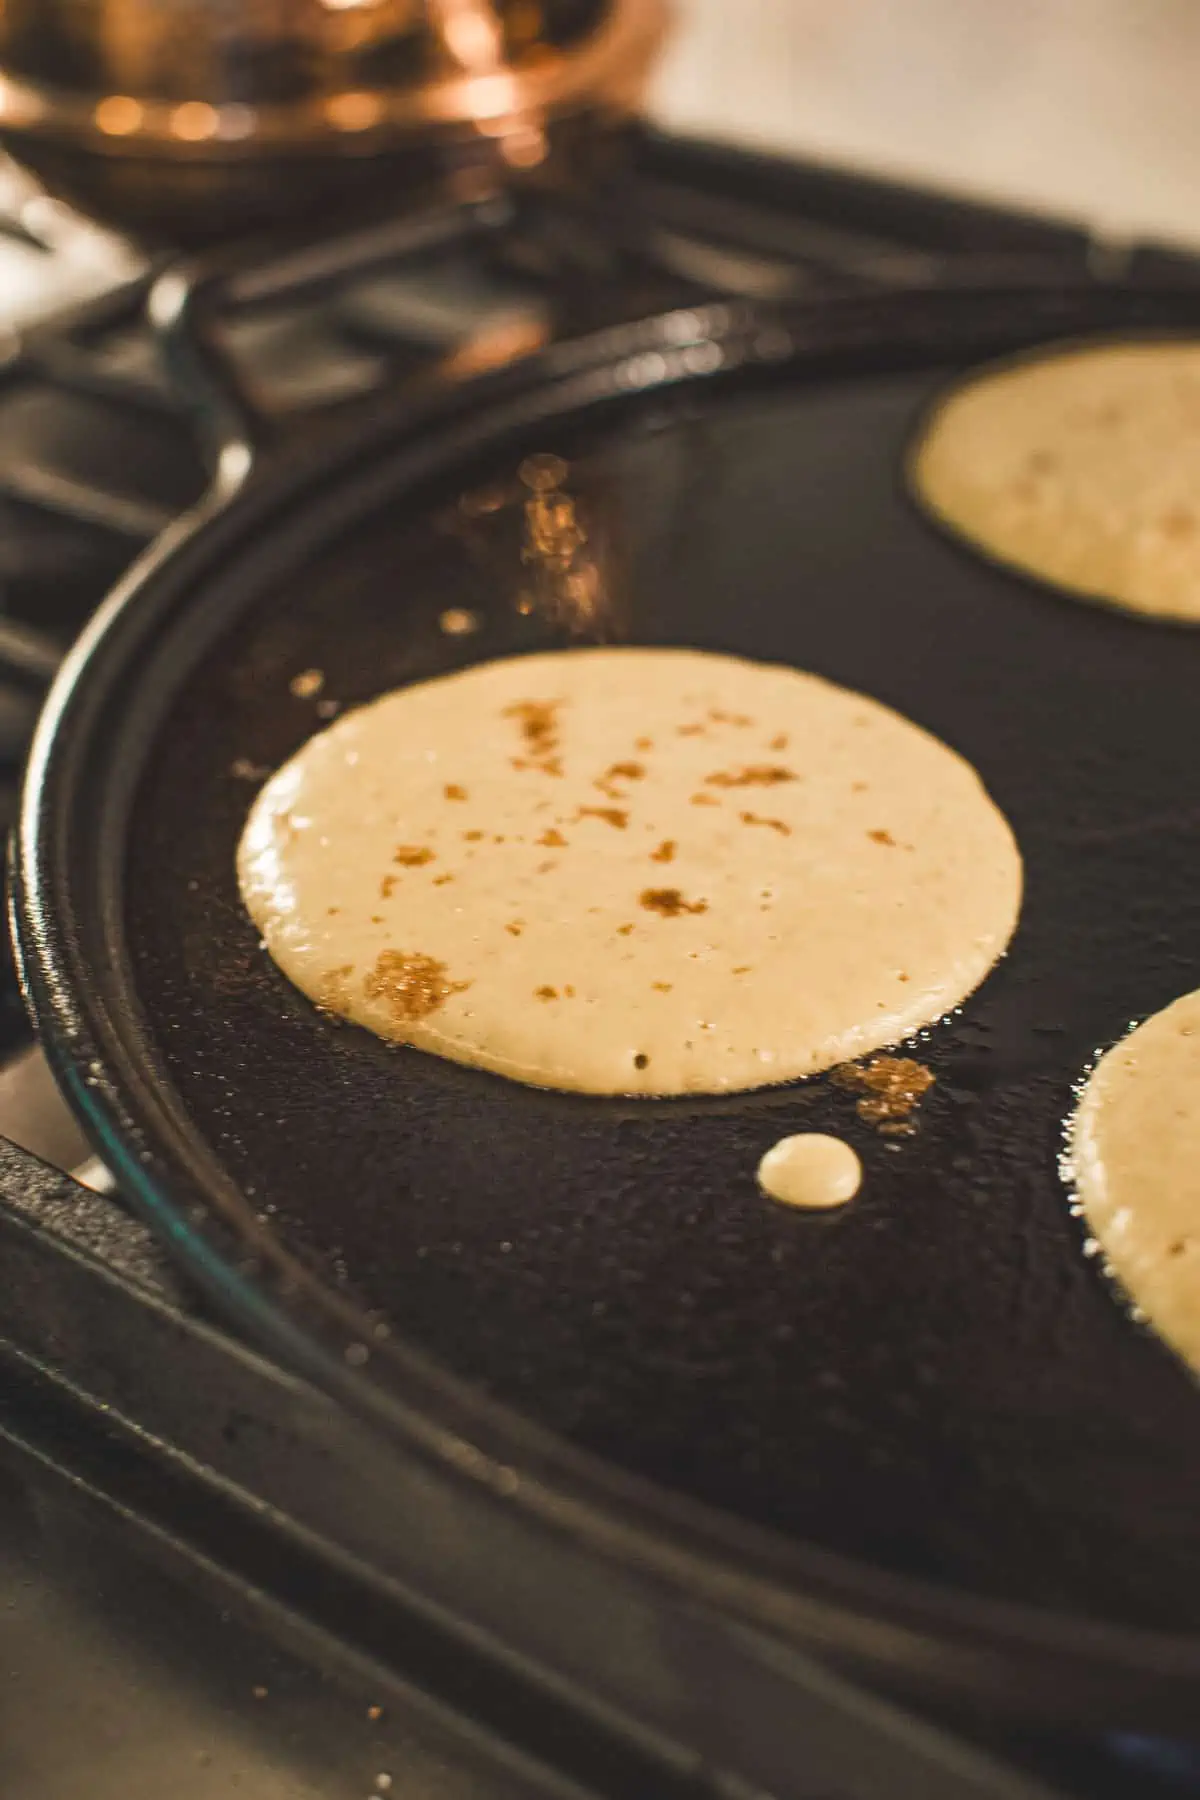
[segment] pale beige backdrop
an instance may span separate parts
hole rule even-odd
[[[671,127],[763,144],[1079,217],[1111,235],[1150,234],[1200,244],[1200,0],[677,0],[677,35],[656,86],[655,110]]]

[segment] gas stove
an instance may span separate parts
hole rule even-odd
[[[5,1603],[1,1609],[0,1766],[13,1799],[91,1800],[156,1793],[201,1800],[243,1789],[260,1797],[714,1793],[702,1771],[668,1766],[619,1724],[536,1687],[481,1646],[465,1648],[404,1595],[386,1610],[364,1604],[352,1572],[270,1517],[241,1428],[281,1391],[298,1418],[323,1408],[208,1320],[142,1226],[132,1218],[62,1103],[37,1049],[7,959],[0,970],[0,1136],[41,1159],[37,1165],[0,1142],[0,1511]],[[420,384],[441,366],[486,367],[575,331],[720,294],[778,298],[1070,272],[1107,280],[1199,279],[1190,260],[1146,246],[1114,254],[1079,231],[832,172],[638,130],[614,187],[569,201],[549,190],[505,195],[450,191],[332,238],[286,238],[235,258],[218,324],[223,346],[280,441],[328,429],[385,385]],[[208,479],[202,431],[147,310],[148,295],[165,266],[51,201],[10,165],[0,164],[0,809],[11,824],[25,746],[53,667],[115,579],[160,531],[201,497]],[[976,1722],[969,1735],[998,1761],[995,1792],[1032,1793],[1111,1796],[1200,1793],[1200,1749],[1127,1739],[1071,1745],[996,1740]]]

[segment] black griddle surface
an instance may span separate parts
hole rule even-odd
[[[1096,1617],[1186,1629],[1200,1627],[1200,1400],[1188,1375],[1117,1303],[1071,1215],[1056,1165],[1073,1086],[1098,1048],[1200,980],[1196,732],[1200,635],[1067,601],[976,560],[928,527],[902,492],[901,453],[950,366],[887,369],[878,353],[866,373],[662,393],[630,400],[617,420],[559,421],[496,449],[435,490],[390,501],[317,553],[293,557],[282,534],[257,604],[183,685],[149,758],[130,832],[127,924],[149,1034],[195,1126],[285,1240],[404,1337],[545,1425],[629,1468],[748,1518],[891,1570]],[[533,1092],[328,1023],[267,962],[236,896],[233,851],[254,788],[229,772],[238,761],[277,766],[320,722],[288,681],[313,666],[343,706],[475,659],[563,641],[512,604],[524,580],[512,504],[462,532],[452,513],[457,495],[496,483],[510,497],[516,461],[531,448],[562,454],[615,577],[633,642],[689,644],[807,667],[895,706],[970,758],[1013,825],[1026,860],[1027,899],[1012,953],[962,1011],[915,1050],[938,1076],[913,1140],[881,1139],[827,1079],[727,1100],[619,1102]],[[810,1219],[764,1202],[753,1180],[758,1157],[780,1134],[832,1129],[856,1145],[867,1171],[860,1198],[835,1219]],[[478,637],[446,638],[436,622],[449,605],[483,613]]]

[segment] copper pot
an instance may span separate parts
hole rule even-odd
[[[666,23],[666,0],[0,0],[0,141],[63,193],[122,225],[175,238],[200,238],[307,210],[345,192],[449,161],[468,168],[533,167],[544,158],[550,136],[574,119],[619,117],[636,107]]]

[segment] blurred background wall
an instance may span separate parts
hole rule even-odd
[[[737,138],[1088,219],[1116,237],[1136,231],[1200,244],[1200,0],[679,0],[675,42],[656,85],[656,111],[672,128]]]

